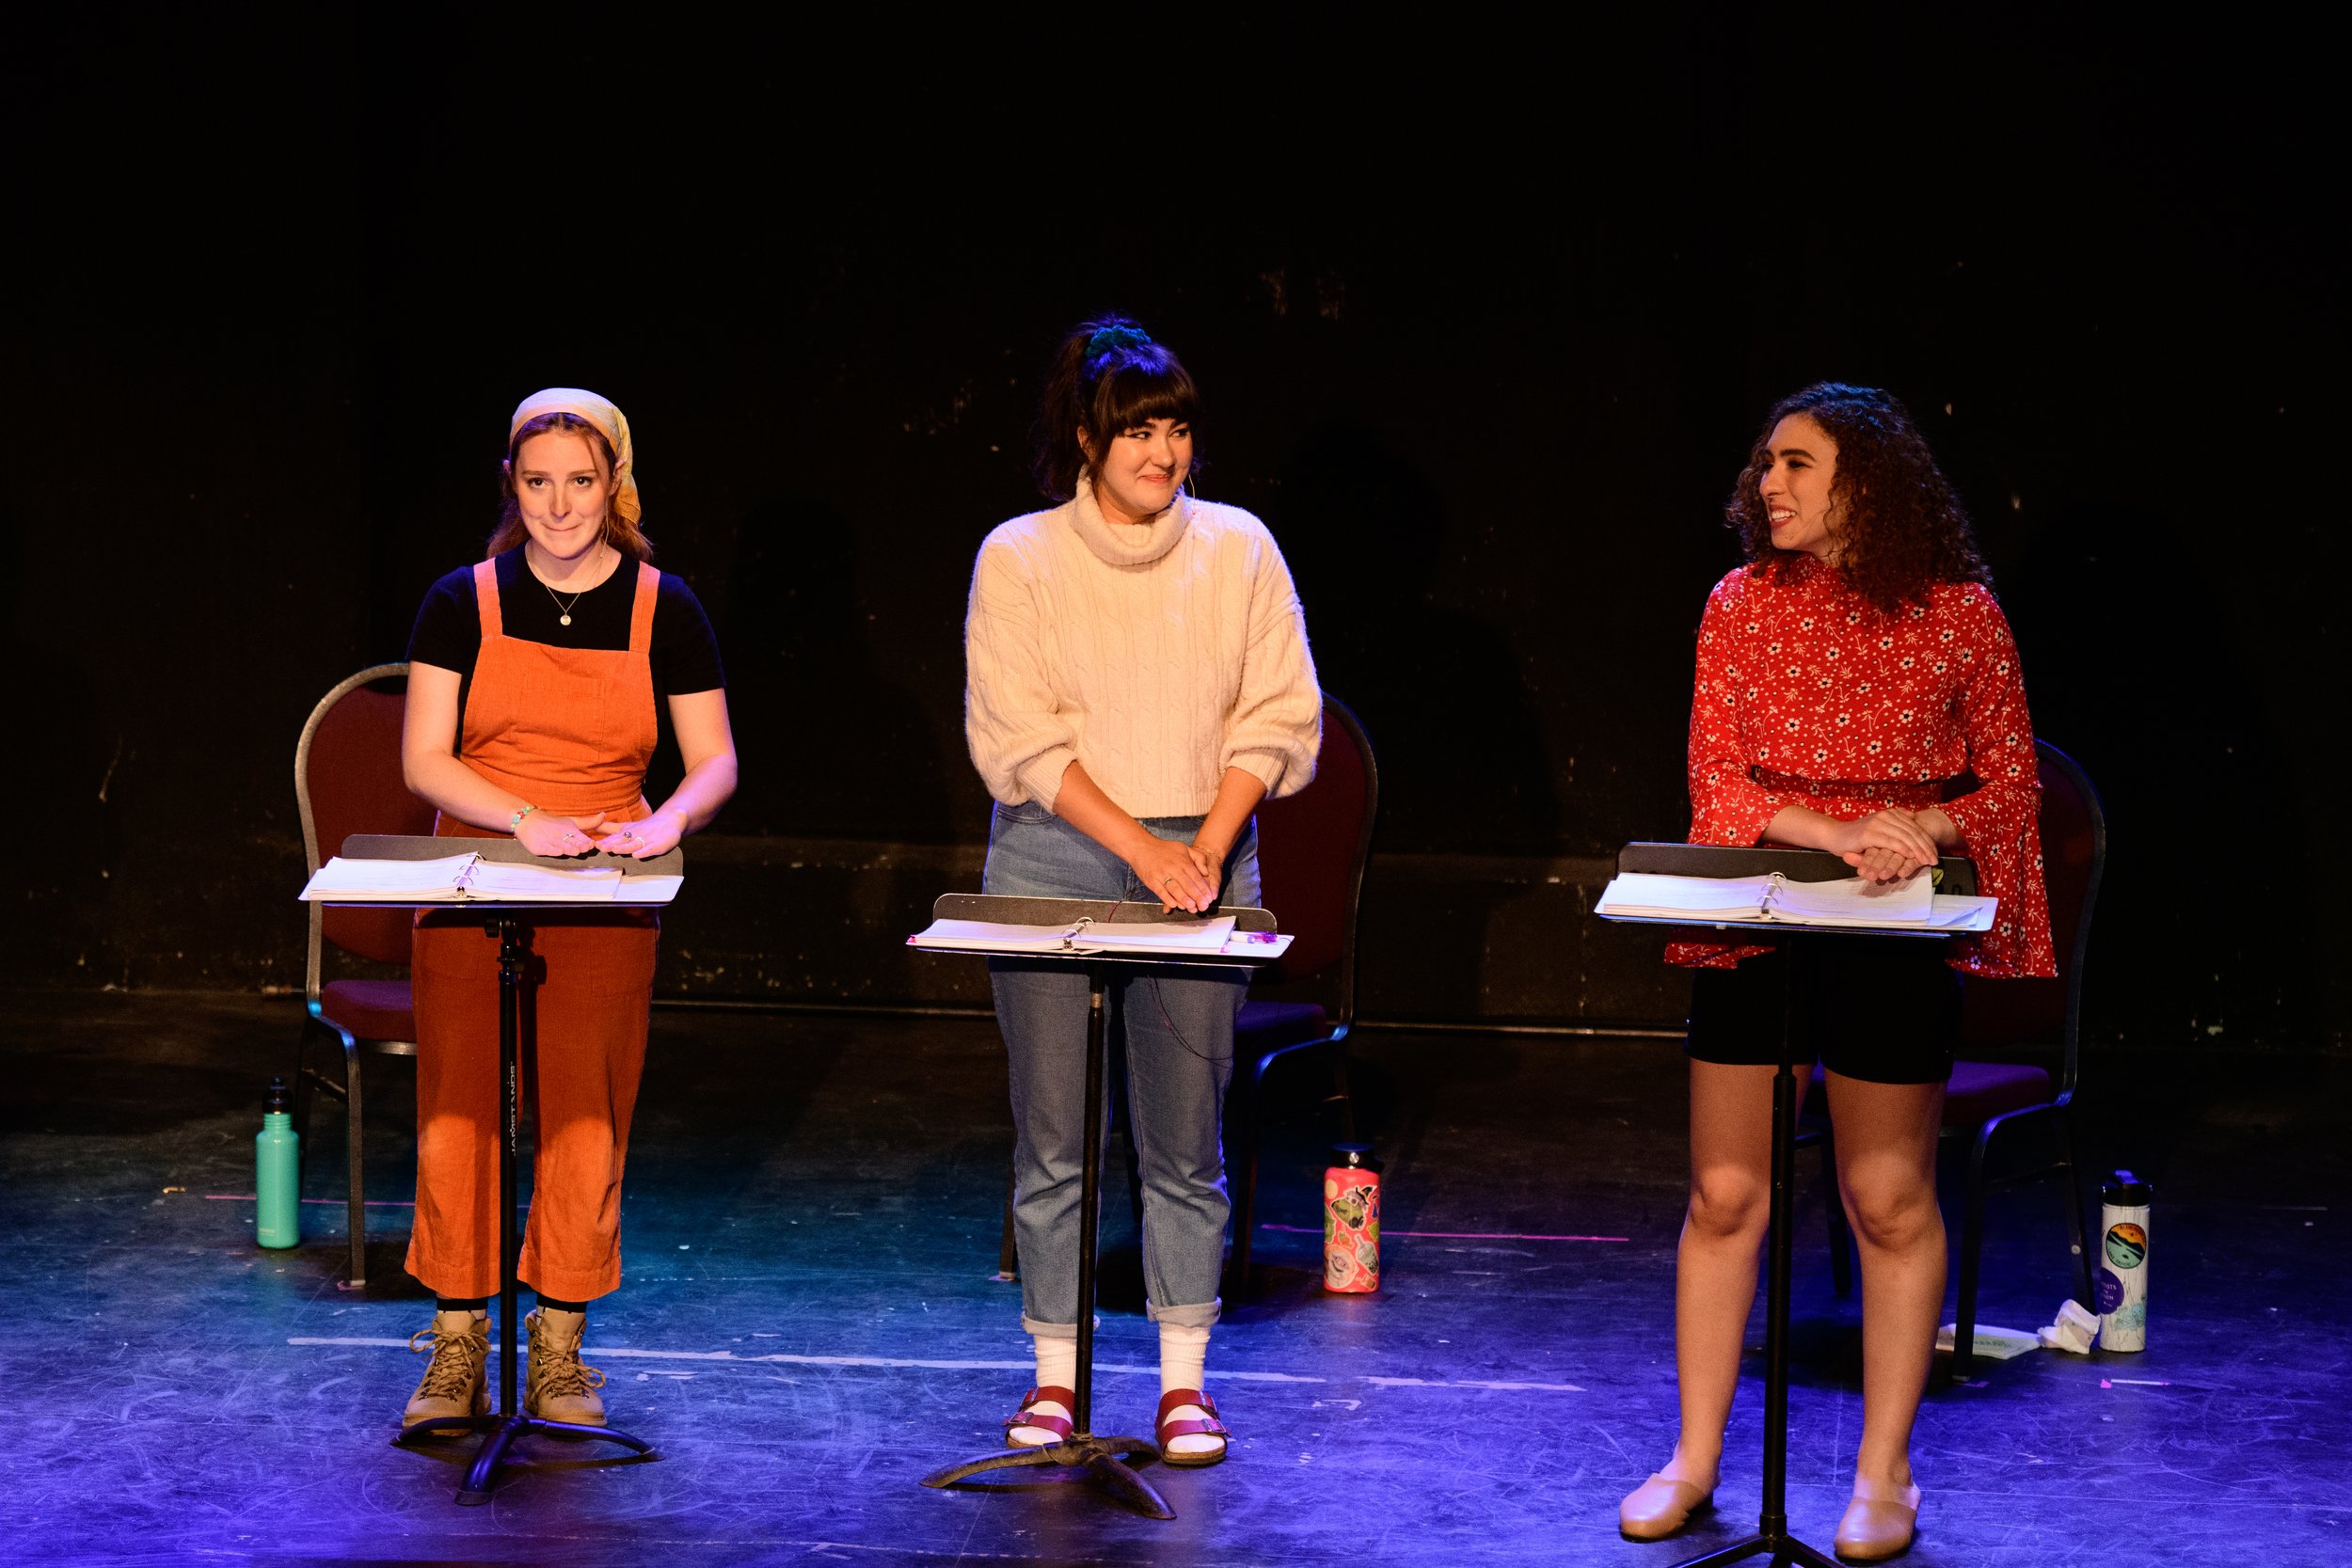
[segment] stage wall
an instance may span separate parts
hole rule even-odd
[[[990,525],[1038,503],[1024,470],[1038,371],[1055,332],[1087,310],[1122,307],[1184,353],[1208,395],[1200,492],[1259,512],[1290,555],[1326,687],[1357,707],[1377,745],[1387,796],[1366,935],[1375,1017],[1670,1022],[1683,994],[1643,940],[1597,930],[1583,911],[1615,845],[1684,830],[1681,752],[1695,622],[1708,587],[1737,560],[1719,510],[1766,404],[1814,378],[1877,382],[1907,398],[1977,516],[2023,652],[2038,725],[2106,792],[2116,851],[2093,949],[2091,1030],[2106,1040],[2340,1050],[2352,916],[2325,888],[2346,559],[2335,467],[2341,256],[2318,237],[2317,101],[2261,39],[2209,45],[2193,92],[2161,40],[1984,29],[1844,42],[1767,70],[1766,24],[1668,18],[1639,36],[1380,38],[1335,17],[1193,37],[1149,92],[1042,40],[973,36],[891,55],[798,34],[538,39],[386,22],[293,34],[206,20],[60,23],[12,115],[20,292],[12,307],[3,634],[22,705],[4,979],[22,986],[248,989],[298,984],[302,928],[291,751],[310,704],[352,669],[398,657],[425,584],[480,550],[507,409],[541,384],[591,385],[628,411],[659,564],[691,580],[723,633],[745,775],[664,948],[671,993],[878,1002],[973,1000],[970,975],[936,974],[893,945],[933,892],[974,885],[987,803],[962,752],[960,626],[972,552]],[[1406,962],[1409,931],[1446,928],[1442,961]],[[2235,909],[2217,914],[2204,879],[2227,870]]]

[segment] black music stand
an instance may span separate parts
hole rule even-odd
[[[542,1419],[522,1413],[516,1395],[516,1364],[521,1327],[516,1299],[518,1254],[519,1061],[525,1030],[524,986],[531,942],[528,915],[542,911],[578,911],[604,908],[655,908],[668,898],[617,904],[488,902],[417,904],[421,910],[473,910],[500,940],[500,1060],[502,1132],[500,1160],[501,1253],[499,1398],[494,1413],[421,1423],[392,1438],[395,1447],[412,1447],[453,1427],[486,1434],[454,1498],[461,1506],[486,1504],[517,1439],[527,1434],[551,1434],[574,1440],[597,1439],[617,1443],[644,1461],[660,1457],[649,1443],[612,1428]],[[575,869],[589,863],[621,863],[627,876],[682,876],[684,857],[679,849],[644,861],[603,854],[560,859],[534,856],[516,840],[396,835],[351,835],[339,852],[348,859],[426,860],[470,852],[494,861]],[[384,907],[384,901],[369,900],[363,907]]]
[[[1155,1442],[1146,1438],[1094,1434],[1090,1432],[1093,1337],[1106,1051],[1105,990],[1113,965],[1140,963],[1157,966],[1255,967],[1277,955],[1252,956],[1011,953],[981,947],[928,946],[923,950],[1025,959],[1060,958],[1084,969],[1089,983],[1085,1084],[1086,1108],[1079,1221],[1081,1235],[1077,1287],[1077,1343],[1072,1433],[1058,1444],[1000,1449],[936,1470],[921,1479],[923,1486],[945,1489],[978,1473],[1009,1467],[1073,1466],[1146,1516],[1168,1521],[1176,1516],[1161,1494],[1125,1462],[1126,1457],[1160,1458]],[[1163,924],[1205,918],[1185,912],[1162,914],[1156,903],[951,894],[935,900],[933,917],[1026,925],[1071,924]],[[1238,932],[1273,932],[1275,917],[1261,908],[1218,907],[1206,917],[1234,916]]]
[[[1786,955],[1781,1047],[1772,1095],[1766,1334],[1766,1396],[1762,1499],[1756,1534],[1677,1564],[1673,1568],[1714,1568],[1770,1552],[1774,1565],[1802,1564],[1805,1568],[1840,1568],[1835,1559],[1798,1540],[1789,1532],[1786,1498],[1788,1384],[1788,1334],[1792,1253],[1791,1196],[1796,1117],[1793,1063],[1798,971],[1818,939],[1876,938],[1940,941],[1960,933],[1899,927],[1836,927],[1733,923],[1602,915],[1622,922],[1708,928],[1737,938],[1738,944],[1778,945]],[[1779,873],[1791,881],[1830,881],[1852,877],[1852,868],[1826,850],[1630,842],[1618,854],[1617,872],[1728,879]],[[1975,864],[1966,859],[1945,856],[1931,873],[1938,892],[1974,895]]]

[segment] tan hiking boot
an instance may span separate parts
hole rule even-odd
[[[437,1311],[431,1325],[411,1336],[410,1346],[415,1353],[432,1354],[425,1372],[404,1411],[403,1431],[489,1413],[489,1397],[485,1370],[488,1349],[486,1311]],[[469,1429],[461,1426],[434,1429],[433,1435],[459,1435]]]
[[[542,1419],[599,1427],[605,1423],[605,1409],[595,1390],[606,1381],[601,1370],[585,1366],[579,1360],[586,1314],[540,1307],[526,1315],[529,1357],[524,1402],[524,1413]]]

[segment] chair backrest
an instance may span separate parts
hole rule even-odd
[[[1967,987],[1963,1049],[2028,1045],[2061,1046],[2064,1053],[2062,1092],[2073,1088],[2078,1040],[2083,962],[2106,850],[2105,812],[2095,789],[2080,767],[2056,747],[2038,739],[2036,746],[2041,784],[2040,832],[2058,977],[1996,980]]]
[[[294,774],[308,867],[314,872],[351,833],[423,834],[433,832],[434,809],[409,792],[403,782],[401,741],[405,705],[405,684],[393,691],[374,688],[405,680],[406,663],[390,663],[364,670],[339,683],[320,700],[306,721],[296,747]],[[321,939],[364,958],[405,965],[410,960],[412,918],[408,910],[321,910],[311,905],[311,931],[307,977],[308,994],[315,1001],[320,989]]]
[[[1263,802],[1257,814],[1263,901],[1295,941],[1268,979],[1279,984],[1329,974],[1337,981],[1340,1024],[1352,1024],[1355,1003],[1355,953],[1361,888],[1377,811],[1378,783],[1375,755],[1360,722],[1343,703],[1325,695],[1322,741],[1314,781],[1295,795]]]

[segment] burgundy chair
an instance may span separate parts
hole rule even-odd
[[[2046,741],[2036,741],[2042,792],[2040,828],[2058,975],[2055,978],[1970,979],[1963,990],[1962,1053],[1947,1082],[1941,1135],[1970,1140],[1959,1258],[1953,1377],[1963,1380],[1971,1370],[1985,1202],[1989,1190],[2058,1174],[2065,1178],[2066,1211],[2078,1301],[2088,1307],[2095,1302],[2070,1122],[2077,1085],[2083,961],[2106,853],[2106,819],[2099,797],[2081,767]],[[1824,1120],[1818,1125],[1829,1180],[1833,1283],[1840,1295],[1852,1290],[1852,1241],[1835,1186],[1834,1132]],[[2054,1061],[2057,1076],[2044,1067],[2014,1058],[2022,1053]],[[1809,1098],[1808,1121],[1823,1102],[1818,1092]]]
[[[412,911],[405,909],[324,909],[311,903],[309,911],[305,1016],[297,1050],[294,1109],[296,1127],[307,1133],[310,1094],[313,1085],[346,1102],[350,1274],[346,1290],[365,1285],[361,1052],[414,1055],[416,1032],[410,984],[406,979],[343,978],[322,982],[327,946],[375,963],[406,966],[411,958]],[[297,742],[294,776],[308,866],[313,873],[352,833],[426,834],[433,831],[434,809],[408,792],[403,781],[401,740],[405,703],[406,663],[389,663],[361,671],[338,684],[313,707]],[[314,1042],[340,1044],[344,1066],[340,1080],[318,1070],[309,1063]]]
[[[1235,1069],[1225,1115],[1226,1164],[1234,1196],[1227,1294],[1239,1300],[1248,1286],[1263,1114],[1263,1086],[1269,1067],[1282,1055],[1309,1049],[1327,1050],[1345,1136],[1354,1133],[1344,1043],[1356,1019],[1358,917],[1378,803],[1377,766],[1363,726],[1343,703],[1325,695],[1322,743],[1315,778],[1304,791],[1262,804],[1257,815],[1263,902],[1294,940],[1280,960],[1260,974],[1252,990],[1311,994],[1316,1000],[1248,999],[1240,1009],[1235,1037]]]

